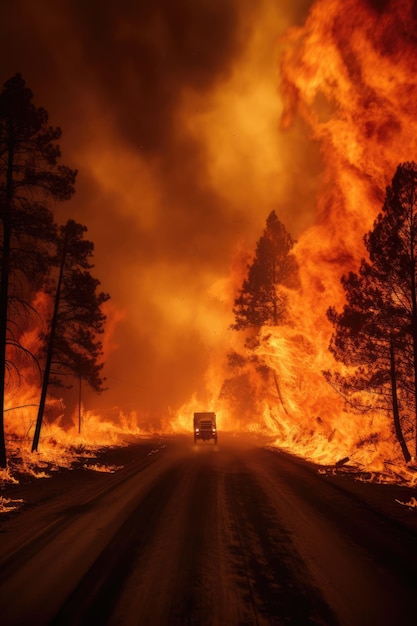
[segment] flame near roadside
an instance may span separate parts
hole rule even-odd
[[[417,160],[417,84],[413,70],[417,56],[416,17],[411,0],[383,3],[383,7],[365,0],[348,0],[342,4],[334,0],[319,0],[313,5],[305,25],[289,30],[282,42],[283,52],[281,71],[284,102],[283,126],[288,129],[300,117],[308,125],[313,141],[319,143],[324,169],[321,191],[317,197],[317,222],[301,234],[294,250],[300,265],[301,289],[289,296],[289,322],[284,326],[265,328],[251,357],[258,357],[274,374],[276,383],[262,384],[262,375],[254,366],[245,374],[246,389],[240,387],[241,395],[250,395],[244,428],[271,432],[276,445],[322,464],[335,465],[341,459],[391,480],[415,481],[415,472],[406,469],[393,432],[391,415],[379,412],[357,414],[345,411],[343,401],[325,382],[321,371],[338,367],[328,350],[332,329],[325,312],[331,306],[341,309],[345,301],[340,282],[342,274],[357,270],[361,257],[365,255],[363,236],[370,230],[383,202],[385,193],[399,162]],[[225,405],[220,392],[228,369],[212,365],[208,377],[210,404],[220,410],[224,428],[231,430],[243,427],[239,417]],[[183,416],[205,408],[194,398],[179,411],[176,423],[180,429],[185,426]],[[243,344],[235,336],[230,338],[229,349],[244,352]]]
[[[76,411],[69,420],[64,420],[64,409],[60,400],[48,401],[48,411],[54,410],[55,416],[52,420],[44,419],[38,451],[31,452],[31,448],[37,414],[36,398],[31,402],[23,402],[9,411],[15,413],[14,419],[7,420],[6,437],[8,460],[8,467],[0,472],[0,486],[17,482],[17,476],[24,475],[36,478],[49,478],[54,472],[82,465],[91,471],[112,472],[117,468],[91,462],[106,448],[128,445],[130,441],[140,438],[147,438],[153,434],[138,427],[138,418],[135,412],[127,415],[119,410],[117,422],[104,419],[102,415],[92,410],[86,410],[81,405],[81,412]]]
[[[219,430],[268,432],[276,445],[320,463],[332,465],[347,457],[357,466],[410,481],[410,475],[403,472],[400,454],[393,435],[390,416],[381,413],[359,415],[345,412],[342,401],[322,378],[322,371],[335,366],[328,349],[332,329],[326,317],[328,306],[343,307],[340,275],[357,268],[364,251],[362,237],[369,230],[383,202],[385,187],[389,184],[399,162],[417,159],[417,89],[412,63],[417,56],[417,45],[414,35],[416,23],[411,0],[383,3],[383,9],[365,0],[318,0],[313,6],[305,25],[289,30],[282,42],[282,93],[286,105],[283,116],[284,132],[300,117],[310,130],[312,140],[320,146],[324,172],[316,208],[317,222],[299,235],[295,250],[300,266],[301,289],[290,296],[289,324],[275,328],[265,328],[258,345],[251,355],[259,358],[274,374],[278,385],[271,379],[266,387],[259,371],[252,367],[245,380],[251,403],[243,417],[230,409],[221,393],[228,372],[223,353],[231,350],[242,351],[243,347],[236,332],[230,331],[222,353],[216,352],[206,376],[207,396],[203,399],[194,397],[160,423],[162,432],[191,432],[192,412],[200,410],[215,410],[218,416]],[[56,450],[57,463],[61,463],[70,448],[118,444],[129,433],[146,436],[147,432],[136,425],[147,421],[134,413],[109,421],[92,412],[83,414],[88,426],[78,436],[77,415],[67,429],[60,428],[59,419],[44,425],[39,455],[53,459]],[[237,177],[228,178],[227,164],[218,157],[212,166],[211,178],[233,196]],[[17,441],[8,440],[9,446],[21,446],[33,426],[33,410],[20,411]],[[243,276],[240,266],[230,278],[230,292],[225,299],[229,313],[233,300],[232,285],[241,285]],[[200,133],[205,120],[189,115],[190,129]],[[260,186],[267,197],[265,206],[276,197],[265,184]],[[267,90],[263,95],[262,104],[275,96]],[[299,174],[299,185],[303,185],[309,172]],[[260,134],[256,125],[253,134],[259,142]],[[218,124],[222,132],[229,126]],[[271,158],[277,154],[271,146]],[[28,468],[33,456],[28,454]],[[276,177],[272,167],[271,179]]]
[[[298,410],[295,422],[291,421],[290,437],[278,438],[293,450],[325,463],[347,456],[358,465],[371,466],[375,471],[387,472],[387,461],[402,461],[392,430],[391,416],[379,413],[358,415],[344,412],[340,402],[319,377],[321,370],[336,367],[327,350],[332,330],[326,318],[328,306],[342,307],[344,302],[340,284],[341,275],[357,268],[364,253],[363,235],[371,229],[373,221],[381,208],[386,189],[400,161],[415,160],[417,153],[417,86],[411,61],[417,57],[417,41],[414,37],[416,18],[411,0],[386,3],[381,11],[364,0],[349,0],[341,5],[333,0],[321,0],[314,5],[304,26],[289,32],[286,39],[286,50],[282,65],[283,89],[287,99],[286,124],[297,112],[309,125],[313,138],[319,142],[325,169],[323,189],[318,199],[318,222],[301,236],[295,250],[300,265],[302,290],[292,301],[293,328],[284,335],[278,328],[267,343],[273,367],[280,352],[273,347],[281,340],[289,341],[293,348],[286,362],[301,374],[303,392],[297,403]],[[308,352],[294,351],[294,338],[297,334],[303,338],[301,346],[309,346]]]
[[[393,475],[404,465],[393,433],[391,417],[382,413],[364,414],[346,413],[340,401],[319,375],[323,370],[336,367],[327,350],[332,330],[326,318],[328,306],[342,307],[344,302],[340,284],[341,275],[357,268],[364,253],[362,236],[371,229],[373,221],[381,208],[386,189],[399,162],[416,159],[417,152],[417,87],[410,60],[417,58],[417,41],[411,34],[415,32],[416,18],[411,1],[387,3],[381,12],[363,0],[350,0],[342,5],[332,0],[322,0],[315,3],[305,26],[288,32],[282,68],[283,88],[287,98],[287,124],[297,112],[309,125],[313,138],[320,143],[325,172],[322,191],[318,199],[318,222],[301,236],[295,250],[300,265],[302,290],[291,299],[291,327],[284,329],[270,329],[270,336],[263,349],[272,368],[284,370],[288,367],[299,374],[297,383],[286,387],[288,392],[299,390],[292,416],[281,420],[289,427],[276,441],[296,452],[320,462],[334,462],[348,456],[351,462],[390,475],[393,461],[397,466]],[[284,355],[279,345],[290,347]]]

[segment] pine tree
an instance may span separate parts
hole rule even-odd
[[[45,204],[48,198],[55,200],[67,200],[73,195],[76,172],[58,163],[61,154],[56,142],[61,136],[61,129],[48,126],[48,115],[45,109],[36,107],[33,103],[33,96],[19,73],[4,84],[4,88],[0,95],[0,221],[1,225],[0,312],[0,467],[5,467],[7,463],[4,430],[4,397],[7,380],[7,345],[15,340],[11,324],[11,301],[15,304],[22,300],[17,290],[21,280],[16,280],[16,272],[30,280],[31,276],[41,278],[43,273],[39,269],[46,271],[48,262],[44,247],[53,240],[54,228],[52,213]]]
[[[289,288],[295,288],[298,284],[298,264],[291,251],[295,243],[273,210],[268,217],[264,231],[257,243],[254,259],[248,267],[248,274],[234,303],[235,322],[230,328],[239,331],[247,330],[253,334],[245,337],[245,348],[249,350],[249,356],[245,358],[237,354],[228,354],[233,376],[224,385],[222,395],[234,393],[240,388],[240,396],[243,392],[242,385],[246,385],[248,380],[254,380],[254,376],[244,377],[244,370],[256,372],[255,379],[259,381],[259,388],[268,387],[270,377],[284,412],[286,409],[276,371],[264,364],[262,357],[255,355],[254,350],[259,344],[259,333],[263,326],[277,326],[285,322],[287,309],[287,294]],[[258,388],[257,393],[261,393]]]
[[[267,218],[266,227],[262,236],[257,242],[254,260],[248,267],[248,276],[243,282],[239,295],[235,300],[234,307],[235,322],[231,327],[236,330],[267,325],[276,326],[284,320],[286,311],[286,295],[279,290],[279,286],[293,287],[297,280],[297,264],[295,258],[291,253],[294,241],[276,215],[273,210]]]
[[[62,377],[69,373],[80,379],[84,379],[97,393],[103,390],[104,381],[100,375],[103,365],[100,361],[102,354],[102,345],[98,338],[103,331],[106,318],[101,307],[109,298],[108,294],[96,291],[101,283],[91,275],[90,271],[93,267],[90,262],[94,248],[92,242],[82,238],[87,228],[70,219],[60,230],[58,241],[58,261],[59,271],[53,291],[53,312],[49,332],[45,337],[46,356],[40,404],[32,447],[32,451],[38,447],[48,388],[52,382],[55,386],[62,385]]]
[[[344,377],[327,372],[326,377],[337,384],[344,394],[363,397],[363,392],[371,392],[373,397],[379,398],[381,407],[391,406],[395,429],[406,460],[411,458],[404,439],[399,412],[414,414],[414,429],[417,438],[417,315],[416,275],[417,233],[417,165],[413,162],[400,164],[387,191],[384,204],[371,232],[366,235],[364,241],[369,254],[369,260],[362,259],[358,273],[351,273],[341,279],[347,302],[340,314],[333,307],[328,310],[328,316],[335,328],[331,341],[330,348],[336,359],[353,368],[353,373]]]

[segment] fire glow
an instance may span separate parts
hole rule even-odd
[[[382,11],[363,1],[350,0],[342,5],[332,0],[322,0],[315,3],[304,26],[290,29],[284,36],[282,66],[282,90],[285,106],[283,124],[287,129],[300,117],[307,123],[313,140],[319,143],[324,168],[322,187],[317,199],[317,222],[300,235],[294,250],[300,265],[302,290],[290,297],[290,322],[285,326],[265,328],[257,352],[279,378],[283,400],[281,404],[276,396],[256,398],[258,412],[249,428],[266,428],[276,435],[276,444],[321,463],[332,464],[345,457],[353,464],[389,474],[387,464],[397,460],[401,465],[401,456],[392,431],[391,417],[385,414],[356,414],[345,412],[342,401],[324,381],[320,372],[336,367],[328,350],[332,329],[325,316],[328,306],[342,307],[344,302],[340,281],[342,274],[356,270],[364,253],[363,235],[369,231],[382,205],[385,192],[399,162],[416,158],[416,114],[417,90],[411,60],[416,59],[415,18],[411,1],[385,3]],[[224,421],[233,428],[233,419]]]
[[[382,3],[359,0],[318,0],[312,7],[304,25],[290,28],[279,40],[280,66],[273,59],[266,80],[256,81],[265,59],[261,33],[266,23],[269,35],[276,15],[266,0],[259,29],[254,29],[245,51],[233,67],[229,76],[201,96],[194,89],[183,90],[175,119],[180,127],[186,126],[186,141],[198,139],[208,160],[200,188],[212,185],[230,208],[227,224],[243,214],[242,204],[249,202],[251,214],[247,221],[252,237],[241,258],[236,254],[229,277],[219,277],[205,268],[197,277],[190,269],[193,248],[183,260],[157,258],[149,272],[140,253],[124,265],[122,276],[112,267],[118,289],[136,293],[131,310],[113,314],[121,327],[129,318],[129,332],[142,330],[151,349],[157,351],[166,368],[157,370],[154,396],[160,396],[172,370],[176,370],[173,385],[185,387],[186,367],[176,368],[174,358],[184,326],[192,326],[199,341],[186,346],[189,376],[199,348],[211,359],[204,378],[206,390],[197,390],[184,405],[151,422],[145,412],[115,410],[116,418],[103,419],[104,410],[83,411],[85,424],[79,435],[76,414],[65,428],[61,427],[60,406],[55,407],[56,420],[45,424],[41,449],[52,458],[59,442],[59,458],[75,441],[81,446],[118,444],[125,435],[146,436],[159,429],[165,433],[191,432],[193,411],[215,410],[220,430],[268,432],[275,444],[325,465],[348,457],[353,464],[387,474],[387,465],[400,459],[388,414],[358,415],[345,412],[342,401],[323,379],[322,371],[335,366],[328,349],[332,329],[326,317],[328,306],[343,307],[341,275],[357,268],[364,251],[362,237],[371,228],[398,163],[417,158],[417,89],[413,68],[417,53],[412,0]],[[226,353],[243,350],[240,336],[228,328],[236,289],[241,286],[256,224],[260,236],[266,214],[274,208],[289,230],[297,228],[295,253],[299,262],[301,289],[289,297],[289,322],[284,326],[264,328],[255,355],[275,373],[280,392],[271,382],[266,390],[255,368],[247,373],[251,406],[232,409],[220,394],[228,373]],[[162,208],[168,197],[175,215],[182,199],[168,196],[157,161],[147,160],[118,137],[114,119],[103,114],[91,95],[88,108],[97,116],[92,145],[87,142],[73,151],[100,191],[99,202],[107,195],[117,196],[126,225],[134,221],[138,232],[145,233],[148,248],[151,231],[161,224]],[[307,127],[313,145],[320,150],[322,170],[314,211],[299,206],[300,199],[313,195],[317,166],[311,158],[305,170],[292,171],[292,182],[281,185],[289,159],[283,147],[286,137]],[[31,433],[37,389],[26,398],[10,393],[9,407],[28,405],[25,410],[11,410],[8,415],[8,438],[23,443]],[[163,171],[179,194],[193,177],[179,173],[171,161],[169,173]],[[106,358],[118,372],[117,341],[105,337]],[[138,304],[154,286],[145,320],[135,314]],[[177,283],[192,283],[184,297],[178,297]],[[203,291],[210,292],[210,308],[197,301]],[[144,198],[149,210],[137,216],[137,203]],[[152,368],[154,361],[136,366],[141,372]],[[145,394],[141,388],[135,400],[139,408]],[[166,232],[158,242],[162,250],[167,241]],[[230,241],[219,232],[220,246]],[[140,361],[141,347],[138,340],[135,356]],[[283,25],[277,20],[277,39]],[[297,190],[296,200],[290,194],[291,187]]]

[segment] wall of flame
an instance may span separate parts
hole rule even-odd
[[[363,253],[362,237],[371,227],[398,162],[415,158],[416,150],[415,10],[412,1],[324,0],[277,3],[272,0],[233,2],[175,2],[160,0],[153,3],[67,2],[16,0],[1,25],[1,79],[21,70],[37,101],[49,110],[52,122],[61,125],[63,161],[80,170],[76,196],[70,204],[59,209],[63,221],[69,215],[88,225],[88,235],[96,244],[96,274],[110,295],[108,331],[104,340],[109,391],[97,398],[85,391],[84,406],[111,423],[126,415],[141,428],[189,429],[191,411],[216,403],[225,428],[269,429],[283,443],[309,451],[320,449],[320,458],[360,454],[379,431],[378,456],[392,455],[395,449],[387,416],[358,417],[345,414],[339,400],[324,383],[320,370],[332,366],[327,348],[331,332],[325,315],[328,305],[342,306],[340,275],[356,267]],[[301,267],[302,290],[291,302],[291,324],[283,329],[266,329],[259,353],[279,377],[286,408],[275,398],[273,388],[254,400],[256,411],[242,421],[221,407],[219,396],[227,372],[225,354],[241,347],[239,336],[229,329],[233,300],[256,242],[272,208],[297,240],[296,251]],[[64,399],[69,412],[76,406],[76,394]]]

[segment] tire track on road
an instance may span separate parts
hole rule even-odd
[[[154,456],[145,458],[134,462],[116,474],[105,474],[95,477],[94,485],[89,482],[77,488],[76,501],[68,505],[68,494],[64,493],[57,497],[56,501],[47,505],[48,514],[44,514],[42,504],[37,511],[33,512],[31,523],[26,532],[26,538],[19,537],[19,543],[9,542],[0,560],[1,571],[0,576],[0,583],[9,578],[24,565],[27,561],[35,556],[69,526],[73,524],[74,518],[94,508],[102,499],[119,490],[121,484],[133,478],[137,479],[138,473],[150,467],[159,457]],[[79,478],[78,486],[82,482]],[[37,524],[39,518],[42,523]]]
[[[91,626],[91,624],[107,624],[134,568],[152,544],[159,532],[158,527],[173,491],[183,472],[183,465],[178,461],[160,475],[142,497],[128,518],[121,526],[110,542],[92,565],[52,622],[50,626]]]
[[[231,547],[231,557],[242,585],[247,587],[248,601],[253,604],[259,624],[304,624],[326,626],[337,625],[337,621],[312,580],[307,569],[292,540],[291,532],[282,523],[277,514],[274,504],[269,498],[254,469],[248,467],[243,459],[238,471],[226,475],[226,488],[235,538],[234,544],[238,549]]]

